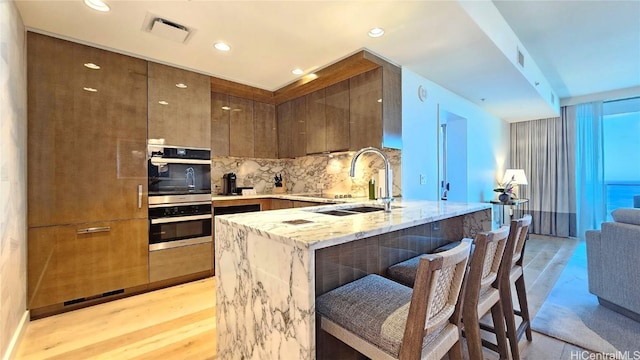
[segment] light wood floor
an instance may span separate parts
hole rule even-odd
[[[33,321],[28,326],[17,351],[17,359],[163,359],[214,359],[216,351],[215,323],[215,278],[209,278],[58,315]],[[525,258],[525,278],[532,315],[538,311],[576,245],[576,240],[537,237],[531,237],[527,243]],[[531,344],[522,339],[520,343],[522,359],[571,359],[571,352],[583,350],[574,346],[534,332],[534,339]],[[491,359],[498,357],[487,351],[486,358]]]

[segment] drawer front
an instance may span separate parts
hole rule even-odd
[[[162,250],[153,251],[149,253],[149,272],[150,282],[160,281],[204,271],[211,271],[213,264],[213,258],[212,243],[199,244]]]

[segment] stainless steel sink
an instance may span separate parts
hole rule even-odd
[[[356,206],[356,207],[336,209],[332,210],[321,211],[317,211],[317,213],[336,216],[345,216],[373,212],[381,211],[385,210],[381,207],[369,206]]]

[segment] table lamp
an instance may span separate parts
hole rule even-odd
[[[528,185],[527,178],[523,169],[507,169],[503,178],[503,183],[507,183],[511,181],[511,184],[514,184],[513,189],[513,194],[517,196],[518,192],[518,185]]]

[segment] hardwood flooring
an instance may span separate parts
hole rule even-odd
[[[215,359],[216,348],[215,295],[215,277],[193,282],[122,299],[30,322],[17,351],[16,359],[160,359],[164,360],[179,359]],[[577,244],[577,240],[532,236],[527,243],[525,258],[525,275],[531,314],[536,314]],[[572,359],[572,352],[584,350],[534,331],[534,340],[530,343],[523,339],[520,343],[521,359]],[[496,355],[488,351],[484,354],[487,359],[497,359]]]

